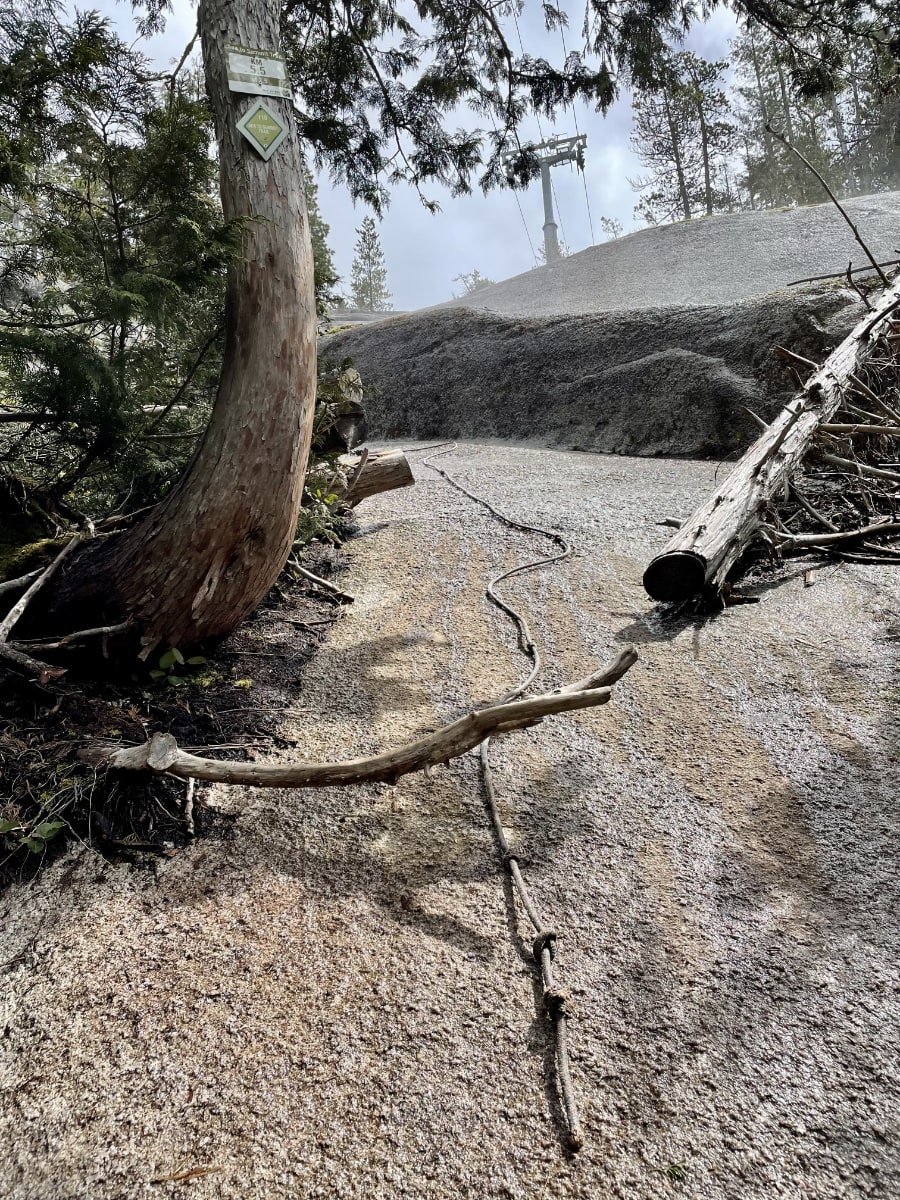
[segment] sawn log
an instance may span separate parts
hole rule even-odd
[[[643,579],[645,589],[654,600],[674,602],[688,600],[706,590],[720,591],[726,577],[758,531],[767,506],[808,451],[819,426],[830,421],[839,408],[856,369],[867,358],[879,324],[900,305],[900,277],[883,294],[872,312],[868,312],[754,443],[721,486],[701,504],[646,569]]]
[[[412,485],[415,481],[408,461],[403,452],[398,450],[375,453],[369,453],[362,465],[362,469],[356,475],[344,499],[349,505],[354,506],[364,499],[378,493]]]

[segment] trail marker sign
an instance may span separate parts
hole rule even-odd
[[[291,99],[292,91],[288,77],[285,56],[277,51],[256,49],[238,45],[227,45],[226,57],[228,84],[231,91]]]
[[[287,136],[288,126],[281,116],[262,100],[258,100],[237,123],[237,128],[264,160],[268,161]]]

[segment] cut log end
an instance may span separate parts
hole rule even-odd
[[[361,464],[361,470],[356,474],[344,500],[353,507],[368,497],[383,492],[412,485],[415,481],[410,465],[402,451],[389,451],[381,453],[371,453]]]
[[[662,554],[653,559],[646,569],[643,578],[644,588],[653,600],[664,602],[684,602],[701,592],[706,582],[707,565],[701,556],[690,551],[671,551]]]

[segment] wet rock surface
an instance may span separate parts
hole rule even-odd
[[[541,687],[580,677],[630,641],[642,655],[609,705],[499,740],[492,752],[502,811],[545,915],[559,931],[558,977],[574,993],[573,1068],[588,1142],[576,1159],[563,1151],[547,1032],[524,951],[528,928],[514,916],[485,823],[475,758],[387,787],[281,793],[218,788],[199,799],[236,814],[232,840],[197,844],[148,873],[76,851],[33,882],[10,890],[1,900],[0,1191],[14,1200],[114,1200],[187,1194],[203,1199],[549,1197],[720,1200],[881,1200],[900,1191],[898,1136],[898,791],[899,775],[897,576],[888,569],[845,564],[804,589],[798,563],[771,579],[758,605],[735,608],[710,621],[668,620],[642,594],[640,571],[668,534],[655,521],[687,512],[710,487],[717,464],[617,458],[475,443],[441,463],[513,517],[560,529],[578,553],[561,567],[512,580],[506,590],[525,611],[546,659]],[[506,690],[524,670],[507,622],[482,599],[486,577],[544,550],[544,539],[508,530],[419,465],[417,487],[367,501],[346,585],[358,598],[307,668],[283,727],[310,758],[355,756],[395,744]],[[202,1167],[213,1172],[176,1182],[172,1177]]]
[[[552,266],[539,268],[485,288],[450,303],[509,316],[528,317],[587,314],[676,306],[726,305],[779,290],[800,279],[867,265],[869,260],[835,206],[831,202],[798,208],[722,214],[648,228],[572,255]],[[900,222],[900,191],[852,198],[843,203],[878,261],[900,258],[897,233]]]
[[[746,407],[766,418],[773,416],[792,392],[793,378],[771,352],[781,344],[811,359],[821,359],[846,335],[863,310],[857,299],[838,287],[795,293],[783,293],[721,307],[652,309],[628,312],[532,318],[504,316],[463,307],[434,309],[343,332],[325,339],[321,352],[335,363],[349,356],[364,378],[366,411],[376,437],[506,438],[574,449],[645,455],[726,456],[746,447],[758,431]]]
[[[824,204],[804,208],[722,215],[645,229],[483,289],[447,304],[340,333],[323,341],[323,352],[337,360],[349,355],[362,373],[374,435],[385,437],[511,438],[566,448],[616,453],[702,457],[730,455],[750,443],[755,427],[744,406],[771,417],[791,392],[791,377],[771,356],[779,343],[819,361],[846,335],[863,309],[842,281],[788,289],[793,281],[866,264],[866,256],[834,205]],[[878,260],[899,258],[900,191],[847,200],[847,208]]]

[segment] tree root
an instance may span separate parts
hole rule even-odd
[[[622,652],[613,663],[590,676],[551,693],[476,710],[463,717],[402,747],[367,758],[331,763],[291,763],[285,764],[221,761],[182,752],[170,734],[156,733],[143,745],[127,746],[120,743],[94,742],[78,753],[80,759],[97,767],[162,772],[181,778],[254,786],[292,788],[339,786],[376,782],[394,782],[403,775],[450,761],[479,745],[487,737],[534,726],[547,716],[605,704],[610,700],[612,684],[622,677],[638,658],[633,647]]]

